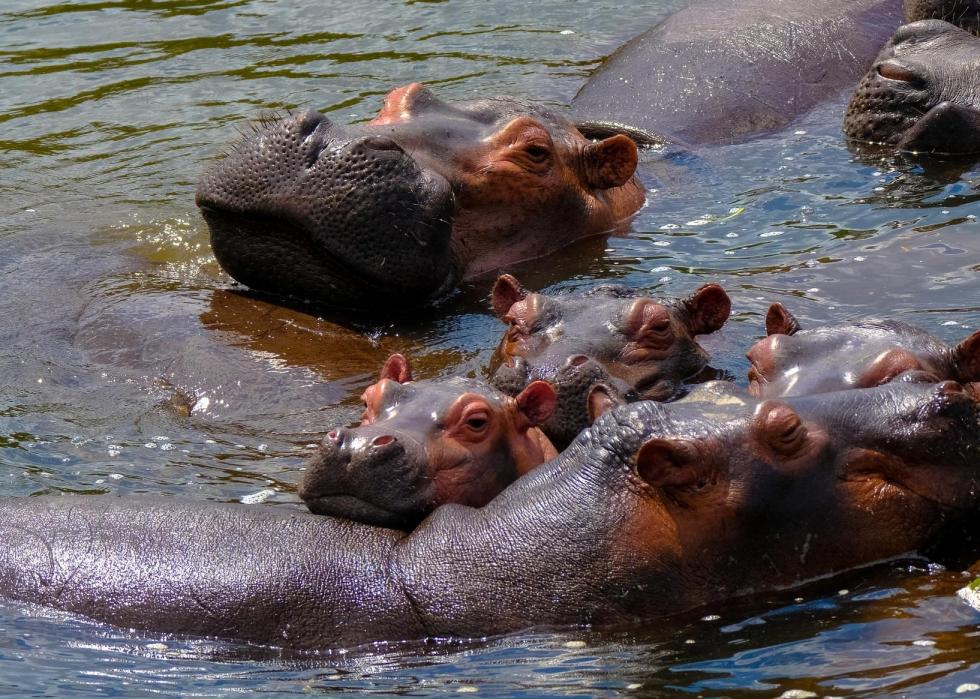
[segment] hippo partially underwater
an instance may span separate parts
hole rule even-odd
[[[980,497],[980,405],[973,390],[949,381],[941,384],[897,383],[872,389],[759,402],[734,398],[718,402],[636,403],[609,411],[554,460],[529,472],[480,510],[454,504],[440,508],[410,534],[309,514],[287,513],[269,508],[163,499],[92,497],[45,497],[0,499],[0,597],[49,606],[127,628],[207,636],[293,648],[329,648],[380,640],[486,636],[541,625],[633,623],[666,615],[749,592],[788,586],[818,576],[925,549],[968,528]]]

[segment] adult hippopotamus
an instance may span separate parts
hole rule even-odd
[[[417,83],[391,91],[377,117],[368,124],[343,127],[312,110],[259,126],[201,176],[195,198],[210,228],[212,247],[221,266],[239,281],[253,288],[342,307],[420,306],[440,297],[461,281],[524,260],[548,254],[579,239],[620,230],[645,200],[642,187],[634,175],[638,148],[623,134],[592,142],[556,111],[516,99],[502,98],[448,103]]]
[[[752,365],[749,371],[749,393],[764,398],[809,394],[878,386],[900,377],[920,381],[954,380],[964,383],[980,381],[980,331],[976,331],[955,346],[948,345],[923,330],[898,321],[874,319],[802,330],[798,321],[781,303],[770,306],[766,320],[767,337],[754,345],[747,354]]]
[[[556,400],[555,391],[546,381],[534,381],[512,399],[479,380],[461,378],[415,381],[406,358],[396,353],[387,360],[376,382],[361,395],[366,407],[360,426],[352,429],[336,428],[326,434],[315,457],[309,461],[298,493],[313,513],[343,517],[370,524],[411,530],[439,505],[451,502],[480,508],[520,476],[558,454],[538,426],[552,415]]]
[[[44,605],[133,629],[208,636],[300,648],[327,648],[378,640],[497,634],[537,625],[622,623],[655,618],[743,593],[783,586],[881,559],[922,550],[973,514],[980,498],[980,404],[957,383],[937,385],[898,383],[867,390],[763,402],[729,400],[719,403],[633,403],[607,413],[554,460],[530,472],[481,509],[447,504],[410,534],[304,513],[285,513],[270,508],[134,498],[47,497],[0,500],[0,597]]]
[[[558,390],[558,409],[543,425],[544,432],[559,446],[565,446],[590,424],[592,416],[621,401],[650,400],[666,401],[678,395],[682,382],[706,368],[708,355],[694,337],[718,330],[730,316],[731,302],[725,291],[717,284],[705,284],[685,299],[655,298],[620,285],[602,285],[580,295],[548,295],[530,292],[512,275],[501,275],[495,284],[491,294],[494,314],[508,326],[491,362],[491,383],[510,395],[516,395],[534,380],[547,380]],[[602,393],[593,395],[593,389],[602,384]],[[607,405],[592,405],[597,400]]]
[[[729,142],[787,126],[794,118],[822,102],[852,88],[902,21],[902,0],[698,0],[622,46],[596,72],[574,98],[571,109],[576,120],[599,128],[607,121],[610,132],[622,130],[661,135],[666,140],[692,144]]]
[[[941,20],[924,20],[901,27],[883,48],[855,91],[844,118],[844,131],[852,139],[889,145],[901,150],[942,154],[980,154],[980,38]]]

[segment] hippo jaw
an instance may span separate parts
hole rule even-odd
[[[446,293],[457,282],[458,274],[451,246],[453,197],[449,184],[438,174],[424,170],[398,146],[384,137],[336,129],[320,114],[309,111],[260,127],[202,174],[195,200],[210,228],[212,247],[221,266],[239,281],[257,290],[349,308],[377,307],[393,301],[421,305]]]

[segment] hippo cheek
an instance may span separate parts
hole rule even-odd
[[[202,175],[196,198],[211,231],[212,248],[221,266],[237,280],[256,289],[334,306],[356,308],[381,306],[394,300],[421,304],[442,294],[454,284],[456,272],[450,248],[453,208],[451,188],[443,178],[422,168],[389,138],[341,132],[313,112],[272,124],[238,145],[231,154]]]

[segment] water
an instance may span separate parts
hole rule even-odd
[[[612,2],[307,2],[168,0],[107,0],[53,4],[7,0],[0,12],[0,472],[5,494],[152,493],[220,501],[259,500],[262,507],[296,508],[295,485],[309,449],[330,426],[349,422],[359,411],[357,397],[391,351],[408,353],[419,375],[482,374],[501,327],[487,312],[485,283],[465,289],[437,309],[396,323],[321,318],[237,294],[209,255],[206,227],[192,204],[196,175],[245,122],[262,112],[315,106],[341,122],[369,119],[390,87],[419,79],[449,99],[501,93],[566,104],[601,57],[629,36],[684,2],[677,0],[628,8]],[[0,604],[0,693],[223,696],[247,692],[331,694],[347,690],[421,695],[439,693],[645,695],[682,691],[694,696],[777,696],[790,689],[829,695],[946,696],[980,682],[980,615],[954,597],[965,577],[903,560],[803,588],[718,605],[639,629],[542,631],[480,641],[370,646],[305,658],[194,639],[144,636],[21,605]],[[645,153],[644,178],[655,190],[628,237],[589,242],[518,272],[529,287],[568,291],[612,279],[663,294],[685,294],[706,280],[720,280],[734,299],[735,314],[724,330],[706,341],[717,368],[745,376],[744,350],[760,335],[767,305],[780,299],[807,325],[875,314],[907,320],[954,342],[980,326],[979,170],[921,166],[900,157],[849,150],[838,132],[843,100],[820,107],[784,133],[665,165],[658,153]]]

